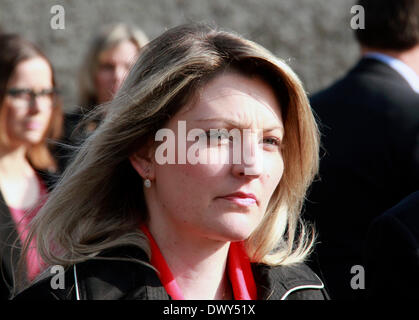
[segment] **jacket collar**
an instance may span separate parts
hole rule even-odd
[[[286,266],[273,266],[275,267],[259,264],[253,264],[252,267],[258,290],[258,299],[263,300],[285,300],[291,293],[301,289],[306,289],[310,288],[315,289],[323,289],[324,285],[320,279],[305,265],[301,264]]]
[[[107,249],[98,256],[98,260],[94,259],[72,266],[66,273],[72,280],[68,279],[75,284],[69,292],[65,290],[61,293],[63,296],[74,294],[70,291],[74,290],[75,300],[118,299],[124,295],[124,299],[129,299],[132,295],[134,299],[149,300],[169,300],[170,298],[162,284],[154,268],[150,265],[149,259],[145,251],[135,246],[124,246]],[[107,261],[117,261],[121,258],[125,261],[130,261],[130,266],[120,270],[119,268],[125,264],[114,264],[119,267],[117,272],[111,267],[107,270],[103,269],[103,263]],[[131,289],[127,291],[118,288],[119,286],[124,287],[124,284]],[[102,270],[99,276],[96,270]],[[102,278],[103,281],[92,283]],[[88,279],[94,275],[95,280]],[[102,261],[101,258],[110,259]],[[126,283],[128,278],[129,284]],[[104,299],[104,294],[107,295]]]
[[[276,266],[272,267],[267,265],[252,263],[252,270],[256,284],[258,297],[259,300],[284,300],[292,293],[301,289],[323,289],[324,285],[320,279],[304,264],[299,264],[288,266]],[[145,282],[141,286],[145,289],[142,298],[148,300],[166,300],[170,299],[157,274],[151,267],[142,269],[145,275]],[[120,257],[124,258],[135,259],[149,263],[149,259],[145,252],[137,247],[122,247],[111,249],[100,256],[105,257]],[[90,299],[85,295],[86,291],[83,284],[79,280],[78,274],[83,274],[83,269],[77,269],[74,266],[71,270],[75,283],[76,295],[81,299]]]
[[[412,90],[412,88],[406,79],[398,72],[385,63],[379,60],[367,56],[360,59],[356,65],[348,72],[348,75],[353,76],[359,75],[361,74],[365,75],[366,74],[372,77],[383,79],[385,79],[396,82],[401,86],[410,90]]]
[[[419,93],[419,75],[417,75],[413,69],[402,61],[394,57],[378,52],[369,52],[362,57],[369,58],[378,60],[387,65],[400,74],[409,84],[413,90],[417,93]]]

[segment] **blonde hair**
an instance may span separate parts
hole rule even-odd
[[[145,33],[137,27],[121,23],[116,23],[103,26],[99,33],[94,38],[91,43],[80,72],[79,91],[80,89],[80,105],[87,110],[98,104],[97,94],[94,82],[94,78],[99,66],[99,57],[101,53],[115,46],[124,41],[131,41],[139,50],[147,44],[149,40]]]
[[[271,199],[263,221],[245,242],[248,255],[252,261],[272,265],[297,263],[303,261],[313,244],[313,239],[299,216],[305,194],[318,169],[318,157],[319,139],[317,127],[301,82],[295,74],[285,63],[257,44],[232,33],[218,30],[209,26],[191,24],[170,29],[147,45],[114,100],[109,103],[109,112],[102,123],[87,139],[39,214],[35,217],[28,241],[36,234],[38,251],[47,263],[67,266],[90,259],[105,249],[128,244],[135,245],[149,252],[148,244],[139,228],[140,223],[146,221],[147,213],[140,175],[132,168],[129,157],[152,139],[157,131],[210,79],[221,71],[231,69],[251,75],[260,76],[270,84],[278,95],[283,112],[285,129],[283,154],[285,165],[284,174]]]

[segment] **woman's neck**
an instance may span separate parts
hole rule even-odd
[[[0,176],[4,177],[17,176],[24,176],[32,174],[33,170],[30,165],[26,157],[26,147],[21,146],[16,148],[5,148],[0,145],[0,170],[1,174]]]
[[[151,233],[155,239],[185,299],[190,300],[195,300],[199,299],[206,300],[232,299],[232,289],[226,271],[229,242],[213,241],[205,238],[195,237],[190,233],[172,232],[168,231],[175,228],[168,228],[163,231],[160,227],[155,230],[152,222],[149,227]]]
[[[12,208],[21,210],[25,210],[34,206],[39,201],[40,191],[39,182],[34,170],[26,158],[26,149],[18,148],[5,152],[4,148],[0,148],[0,191],[7,205]]]

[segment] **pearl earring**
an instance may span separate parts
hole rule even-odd
[[[146,188],[150,188],[151,187],[151,183],[150,179],[145,179],[144,181],[144,185]]]

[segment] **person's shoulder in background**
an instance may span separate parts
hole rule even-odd
[[[398,204],[387,211],[373,221],[369,230],[368,237],[367,257],[366,280],[366,286],[368,293],[368,298],[373,299],[381,298],[416,299],[419,297],[419,190],[404,199]]]

